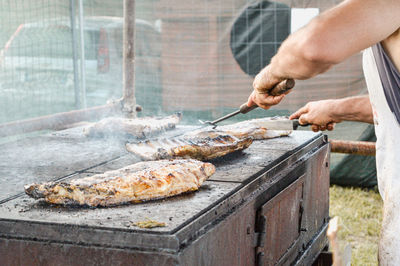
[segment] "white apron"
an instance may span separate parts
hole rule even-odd
[[[383,219],[379,247],[379,265],[400,265],[400,127],[395,116],[391,111],[387,103],[373,53],[370,47],[363,52],[363,68],[366,81],[372,106],[374,118],[376,137],[377,135],[376,150],[377,174],[379,191],[384,203],[383,212]]]

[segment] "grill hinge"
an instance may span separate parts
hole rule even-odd
[[[265,242],[266,226],[266,219],[265,215],[259,215],[257,220],[256,222],[255,231],[254,246],[255,248],[260,247],[264,247]]]
[[[264,247],[266,236],[266,216],[264,215],[258,215],[257,222],[256,220],[255,234],[254,243],[256,254],[256,265],[264,265],[264,253],[262,249]]]

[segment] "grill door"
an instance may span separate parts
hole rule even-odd
[[[296,257],[300,247],[300,235],[303,209],[302,205],[305,175],[303,175],[262,206],[258,212],[258,220],[256,228],[258,232],[258,245],[256,248],[256,260],[258,265],[282,265],[290,258]]]

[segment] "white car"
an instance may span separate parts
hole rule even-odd
[[[36,96],[51,97],[53,104],[74,104],[74,72],[72,34],[70,19],[65,18],[54,19],[25,24],[21,24],[7,42],[5,46],[0,52],[0,90],[11,90],[21,96],[29,92]],[[122,38],[123,18],[117,17],[86,17],[84,21],[85,65],[86,90],[88,106],[103,104],[109,99],[121,97],[122,92]],[[147,21],[136,19],[136,87],[138,102],[141,102],[140,98],[146,97],[146,90],[161,90],[159,79],[153,77],[160,77],[160,59],[161,47],[159,30]],[[79,29],[76,28],[77,35],[78,49],[76,49],[78,61],[78,72],[80,67]]]

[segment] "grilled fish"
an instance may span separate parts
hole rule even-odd
[[[208,160],[223,156],[232,152],[242,150],[250,146],[252,142],[252,138],[240,138],[221,132],[212,131],[211,134],[205,134],[204,132],[200,132],[201,135],[196,135],[184,136],[180,138],[162,139],[150,141],[150,140],[137,143],[127,143],[126,147],[128,151],[135,154],[144,160],[153,160],[173,158],[191,158],[199,160]]]
[[[137,155],[144,160],[153,160],[180,157],[187,158],[192,158],[200,160],[208,160],[223,156],[234,151],[242,150],[250,146],[253,140],[267,139],[289,135],[293,131],[289,130],[267,130],[266,123],[272,118],[264,118],[260,119],[255,119],[224,126],[220,126],[216,129],[200,129],[185,134],[178,138],[166,139],[161,139],[150,141],[145,141],[137,143],[127,143],[126,147],[128,151]]]
[[[133,203],[164,198],[180,194],[185,192],[198,190],[202,183],[215,172],[215,167],[210,163],[206,163],[191,159],[187,160],[183,159],[177,160],[165,160],[146,162],[142,162],[119,169],[79,179],[75,179],[67,182],[50,182],[39,184],[31,184],[25,186],[25,192],[30,196],[37,199],[44,198],[46,202],[56,204],[71,205],[104,206],[109,206],[127,203]]]
[[[222,131],[234,136],[238,138],[251,137],[255,140],[269,139],[278,137],[287,136],[293,131],[291,130],[272,130],[268,129],[268,125],[270,125],[270,122],[279,119],[275,117],[267,117],[263,118],[248,120],[232,124],[222,126],[218,126],[215,131]],[[187,136],[194,135],[198,136],[211,134],[212,130],[203,131],[205,129],[191,132],[186,134]]]
[[[128,119],[130,118],[116,117],[111,117],[105,118],[91,125],[84,129],[84,134],[88,136],[96,137],[111,136],[115,135],[118,136],[132,136],[138,138],[145,138],[151,136],[169,129],[173,129],[180,121],[182,116],[181,113],[178,113],[173,115],[161,118],[153,117],[147,117]]]

